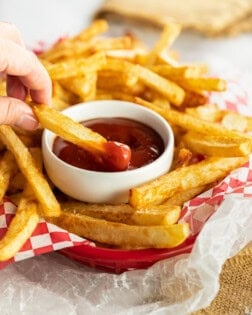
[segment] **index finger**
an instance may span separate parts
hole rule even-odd
[[[18,29],[14,24],[7,22],[0,22],[0,30],[1,38],[4,38],[12,41],[23,47],[25,46],[20,33]]]
[[[51,80],[46,70],[43,66],[38,59],[36,55],[24,48],[11,41],[7,40],[0,39],[0,70],[7,74],[17,76],[20,80],[24,86],[25,86],[30,90],[30,94],[34,102],[41,103],[49,104],[51,99],[52,87]]]

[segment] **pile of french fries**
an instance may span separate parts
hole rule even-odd
[[[41,123],[41,128],[32,133],[4,125],[0,126],[0,202],[6,195],[17,204],[16,213],[5,235],[0,241],[0,260],[4,261],[15,255],[32,233],[41,218],[95,242],[101,246],[116,248],[172,248],[184,242],[190,234],[188,223],[178,223],[183,204],[187,201],[213,186],[232,171],[246,162],[252,150],[252,138],[248,135],[252,128],[252,119],[233,112],[218,109],[217,105],[208,103],[209,91],[223,92],[226,88],[226,81],[209,76],[207,66],[202,64],[180,64],[176,52],[172,51],[171,47],[181,31],[180,25],[172,23],[166,25],[154,46],[150,48],[130,34],[118,38],[106,36],[108,25],[105,20],[96,20],[86,29],[75,36],[63,39],[39,55],[53,82],[52,108],[39,104],[33,105],[34,111]],[[78,139],[85,136],[85,131],[79,131],[78,126],[64,120],[60,111],[76,103],[103,99],[116,99],[130,101],[147,107],[163,116],[172,126],[175,136],[174,161],[170,171],[156,180],[130,190],[129,203],[117,205],[84,203],[70,198],[57,190],[48,179],[43,169],[43,163],[41,155],[41,135],[43,128],[53,129],[57,134],[69,136],[74,141],[76,133]],[[4,78],[0,85],[1,95],[6,93]],[[67,124],[68,132],[63,128]]]

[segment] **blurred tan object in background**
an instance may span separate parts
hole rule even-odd
[[[153,25],[162,26],[169,21],[175,21],[183,25],[184,29],[190,29],[198,31],[208,36],[236,35],[237,33],[252,31],[252,0],[213,0],[209,1],[203,0],[132,0],[125,1],[117,0],[106,0],[102,6],[98,13],[98,17],[115,18],[117,17],[140,21],[148,22]]]

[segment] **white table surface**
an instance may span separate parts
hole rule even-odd
[[[61,315],[70,314],[91,314],[85,305],[85,309],[70,307],[65,301],[67,295],[66,291],[63,299],[60,294],[60,288],[66,281],[70,281],[71,276],[62,277],[57,279],[58,286],[55,286],[52,280],[45,290],[45,283],[50,280],[44,278],[40,271],[51,269],[51,274],[53,277],[53,271],[63,269],[67,266],[70,275],[72,270],[79,270],[80,275],[84,273],[88,274],[97,273],[97,271],[79,265],[59,255],[54,253],[31,259],[9,266],[0,272],[0,310],[1,314],[10,314],[14,315],[23,314],[34,314],[38,315],[43,314],[57,314]],[[52,42],[62,35],[76,33],[82,28],[88,25],[95,11],[102,2],[101,0],[41,0],[37,1],[27,0],[0,0],[0,20],[12,22],[16,24],[20,29],[26,44],[31,47],[40,40],[47,42]],[[244,81],[248,88],[250,99],[252,99],[252,34],[239,36],[235,38],[219,39],[208,39],[196,34],[182,34],[174,46],[181,54],[181,58],[185,60],[202,61],[206,61],[217,65],[222,69],[231,69],[235,73],[242,74]],[[26,294],[22,293],[19,297],[12,296],[11,291],[15,286],[19,288],[25,286],[26,290]],[[31,304],[29,304],[29,296],[32,290],[33,299]],[[18,308],[14,298],[19,298],[19,306]],[[33,301],[37,294],[37,304]]]

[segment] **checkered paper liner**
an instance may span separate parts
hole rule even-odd
[[[247,198],[252,197],[252,156],[247,164],[234,171],[222,181],[218,183],[215,187],[207,191],[187,202],[182,209],[182,216],[181,221],[189,222],[192,235],[197,235],[200,231],[210,216],[217,210],[224,198],[231,194],[238,197]],[[94,243],[71,233],[41,219],[41,220],[34,232],[21,249],[14,257],[6,262],[0,263],[0,269],[8,264],[19,261],[39,255],[59,250],[65,248],[81,245],[95,246]],[[208,100],[213,103],[217,103],[221,109],[227,109],[233,111],[239,112],[245,115],[252,115],[252,111],[249,111],[246,94],[239,84],[234,81],[228,81],[228,85],[227,92],[221,93],[211,93]],[[11,221],[15,214],[16,206],[6,197],[0,207],[0,238],[3,237]]]
[[[9,263],[23,260],[31,257],[50,252],[59,250],[68,247],[76,246],[85,244],[86,245],[95,246],[93,242],[84,239],[67,231],[56,226],[41,219],[38,225],[34,231],[31,236],[26,242],[17,254],[11,259],[7,261],[9,262],[0,263],[0,268],[4,266]],[[0,206],[0,239],[4,236],[12,219],[15,215],[16,208],[15,204],[8,199],[9,198],[4,198],[3,202]]]

